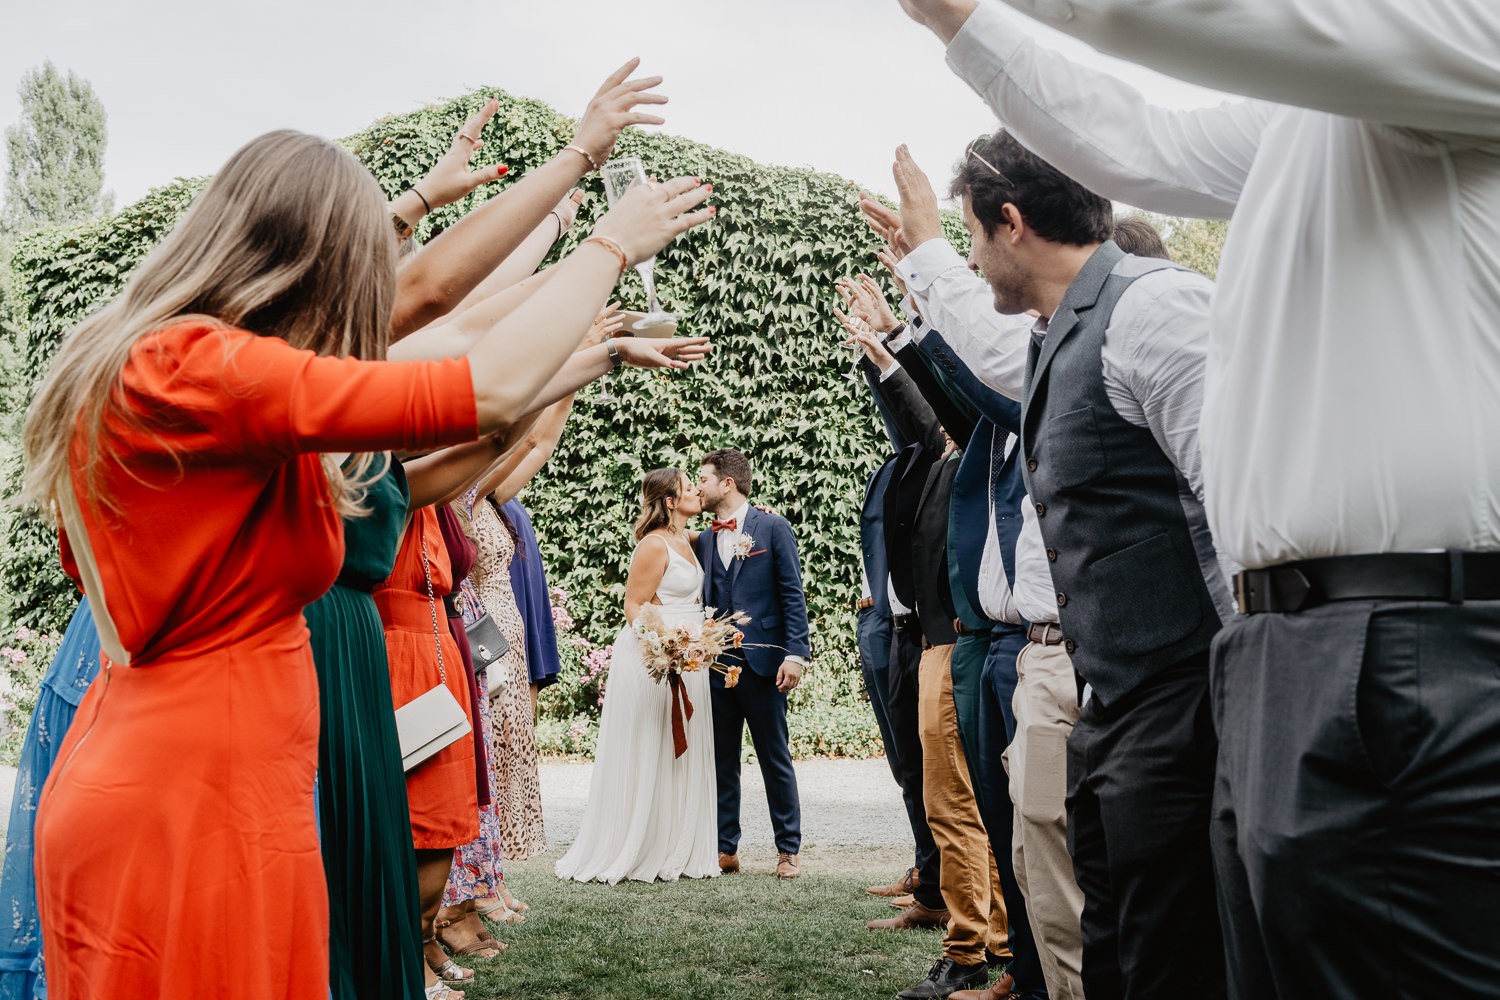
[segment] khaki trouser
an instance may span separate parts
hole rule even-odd
[[[1081,974],[1082,950],[1080,919],[1083,902],[1068,849],[1065,802],[1067,785],[1067,741],[1080,712],[1074,670],[1063,646],[1031,643],[1023,648],[1017,660],[1018,683],[1013,702],[1017,734],[1004,755],[1014,807],[1013,862],[1018,883],[1022,890],[1049,996],[1053,1000],[1081,1000],[1084,996]]]
[[[923,652],[919,670],[919,728],[923,754],[924,803],[929,825],[940,854],[940,889],[950,916],[944,943],[944,955],[962,965],[984,963],[986,950],[1007,955],[1008,928],[995,863],[977,806],[958,727],[951,672],[953,645],[931,647]]]

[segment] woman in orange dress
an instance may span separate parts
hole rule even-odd
[[[81,583],[96,614],[104,660],[43,792],[36,827],[36,873],[52,997],[149,998],[198,993],[239,1000],[328,996],[328,906],[312,802],[318,739],[317,686],[302,609],[328,589],[342,562],[342,512],[358,508],[359,491],[324,454],[424,450],[494,432],[522,416],[580,342],[623,270],[712,213],[683,214],[708,196],[691,178],[636,190],[600,221],[593,238],[558,265],[555,276],[461,359],[413,364],[360,359],[384,357],[397,285],[385,203],[374,180],[351,155],[316,137],[281,131],[257,139],[234,155],[163,244],[135,272],[121,294],[66,339],[26,419],[26,499],[60,514],[64,567]]]

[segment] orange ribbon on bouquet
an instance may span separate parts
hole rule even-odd
[[[687,694],[680,673],[673,672],[668,675],[667,680],[672,693],[672,716],[671,720],[674,749],[674,758],[681,758],[687,747],[687,743],[685,727],[686,721],[691,720],[694,710],[693,706]]]

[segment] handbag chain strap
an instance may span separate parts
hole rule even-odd
[[[426,542],[425,528],[419,525],[418,530],[426,588],[428,598],[440,676],[445,687],[447,683],[441,647],[441,640],[436,612],[436,606]]]

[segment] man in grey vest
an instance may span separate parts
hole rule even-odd
[[[1217,749],[1207,691],[1210,640],[1232,613],[1231,595],[1203,515],[1197,434],[1212,282],[1171,262],[1126,256],[1111,240],[1112,206],[1001,133],[971,145],[953,185],[973,241],[970,262],[989,280],[999,312],[1040,315],[1028,342],[949,345],[996,389],[1023,400],[1024,472],[1055,586],[1058,618],[1087,700],[1068,744],[1068,814],[1070,849],[1084,898],[1082,976],[1089,997],[1219,997],[1227,993],[1208,826]],[[903,148],[896,167],[905,218],[930,214],[931,187]]]

